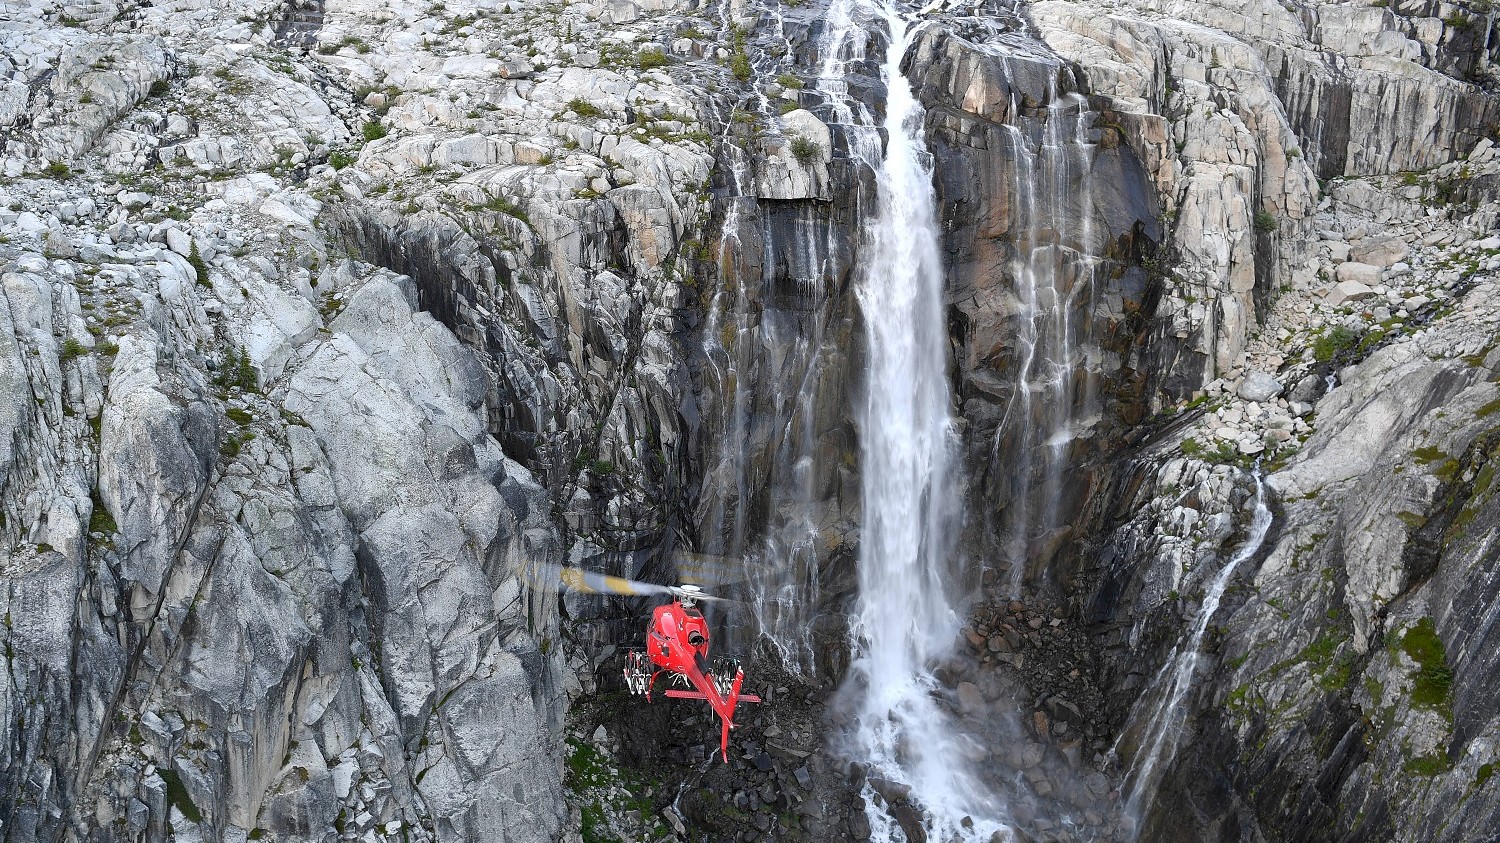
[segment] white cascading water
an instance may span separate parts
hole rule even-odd
[[[938,689],[931,668],[951,652],[963,621],[951,598],[950,548],[958,513],[952,459],[954,439],[946,374],[947,344],[943,283],[930,164],[923,134],[923,111],[899,65],[910,41],[906,21],[888,6],[859,9],[889,26],[890,38],[883,73],[888,93],[885,121],[887,143],[883,160],[869,162],[877,172],[878,208],[868,227],[858,296],[868,332],[867,396],[860,417],[864,522],[858,562],[860,597],[854,632],[853,679],[861,693],[852,750],[868,764],[869,776],[905,784],[922,812],[930,840],[986,840],[1009,830],[1003,803],[967,770],[957,731],[933,698]],[[868,786],[865,794],[875,841],[901,840],[905,835]]]
[[[1093,180],[1089,177],[1096,148],[1089,140],[1090,113],[1084,96],[1058,92],[1056,69],[1048,86],[1047,115],[1039,140],[1033,140],[1022,125],[1006,125],[1004,131],[1016,164],[1011,186],[1020,230],[1010,275],[1014,278],[1020,313],[1016,343],[1019,370],[1013,393],[993,442],[992,464],[1015,477],[1003,527],[1011,595],[1020,596],[1034,547],[1060,528],[1064,476],[1074,438],[1082,433],[1075,413],[1090,402],[1088,379],[1080,359],[1085,353],[1076,336],[1082,326],[1074,323],[1074,312],[1089,302],[1094,292]],[[1017,93],[1012,94],[1014,112],[1023,110]]]
[[[1139,732],[1138,746],[1127,778],[1126,811],[1131,816],[1142,819],[1155,793],[1161,769],[1172,760],[1180,743],[1187,713],[1184,704],[1201,661],[1202,640],[1229,584],[1238,566],[1255,555],[1262,545],[1272,523],[1272,514],[1266,503],[1262,478],[1258,468],[1254,475],[1256,486],[1254,511],[1246,540],[1210,583],[1187,637],[1179,641],[1139,702],[1131,720],[1138,723],[1143,709],[1147,716]]]
[[[728,164],[731,195],[716,256],[724,278],[734,278],[710,300],[704,336],[704,354],[721,392],[724,431],[709,485],[718,490],[704,519],[711,527],[705,551],[744,560],[743,573],[761,642],[774,649],[782,665],[794,673],[811,673],[816,657],[807,629],[818,601],[819,571],[813,510],[812,451],[815,445],[814,413],[819,376],[833,350],[824,346],[823,285],[812,283],[808,314],[800,316],[752,305],[735,261],[744,257],[743,228],[765,225],[755,202],[754,174],[748,153],[737,147],[731,127],[722,140],[720,154]],[[768,249],[785,248],[787,255],[767,254],[767,266],[782,261],[800,270],[800,277],[817,280],[834,271],[820,265],[819,232],[812,220],[799,220],[793,237],[784,245],[761,232]],[[774,455],[763,468],[756,465],[756,378],[769,379],[775,419],[784,420],[784,428],[774,434]],[[751,498],[763,483],[783,506],[763,531],[752,530]],[[767,120],[771,112],[761,81],[749,86],[754,95],[742,105]]]
[[[776,320],[756,318],[741,282],[730,290],[721,290],[711,299],[705,331],[705,357],[724,393],[724,430],[713,475],[714,485],[722,490],[706,520],[715,527],[706,548],[710,553],[743,559],[751,610],[764,641],[776,649],[782,664],[793,672],[810,671],[814,661],[810,637],[798,634],[807,625],[807,610],[817,602],[817,558],[811,547],[816,534],[810,520],[810,483],[804,463],[813,444],[811,419],[812,385],[818,362],[813,351],[821,341],[821,325],[815,323],[813,338],[756,336],[756,332],[775,333]],[[792,359],[808,361],[805,375],[785,424],[794,429],[785,432],[769,477],[753,479],[751,445],[753,382],[758,346],[775,347],[779,342],[792,346]],[[729,204],[717,257],[721,268],[727,268],[744,247],[739,234],[743,225],[759,223],[748,217],[755,212],[754,205],[740,197],[753,197],[753,177],[746,157],[727,150],[734,198]],[[794,501],[787,525],[773,526],[754,542],[749,535],[751,482],[767,482]],[[762,559],[782,560],[777,565],[763,564]],[[777,409],[787,402],[778,394]]]

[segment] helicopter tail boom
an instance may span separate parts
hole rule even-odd
[[[666,696],[673,698],[684,699],[707,700],[710,698],[701,692],[674,689],[670,689],[664,692]],[[763,702],[759,696],[750,694],[742,694],[738,699],[739,702],[757,703]]]

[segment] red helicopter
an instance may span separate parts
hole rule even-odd
[[[721,721],[721,758],[726,761],[730,729],[735,727],[733,716],[739,703],[760,703],[760,696],[741,692],[744,672],[736,659],[719,659],[712,668],[709,663],[710,633],[707,622],[696,604],[701,601],[717,601],[725,599],[708,595],[697,585],[663,586],[572,568],[558,568],[559,579],[565,586],[578,591],[636,596],[668,593],[674,600],[655,608],[646,632],[646,648],[627,650],[623,675],[628,690],[635,695],[644,695],[649,703],[657,676],[666,673],[684,688],[668,688],[663,692],[668,698],[705,700]]]

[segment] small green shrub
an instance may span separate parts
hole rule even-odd
[[[1408,759],[1403,766],[1403,770],[1407,773],[1419,776],[1430,777],[1439,775],[1451,768],[1451,763],[1443,753],[1440,751],[1431,755]]]
[[[1275,232],[1278,228],[1278,223],[1274,215],[1264,210],[1260,210],[1256,212],[1254,219],[1254,226],[1257,231],[1265,233]]]
[[[670,62],[664,52],[658,47],[642,49],[637,55],[637,63],[640,70],[644,71],[667,66]]]
[[[362,129],[362,134],[366,142],[371,142],[386,137],[388,133],[387,129],[379,122],[371,121],[365,123]]]
[[[355,156],[347,152],[341,151],[335,151],[329,154],[328,163],[336,170],[341,170],[354,164],[357,160]]]
[[[1218,444],[1214,450],[1206,452],[1205,456],[1209,461],[1220,464],[1234,464],[1240,461],[1241,456],[1235,444],[1225,441]]]
[[[220,453],[225,457],[232,460],[240,454],[244,444],[256,438],[254,433],[246,431],[240,431],[229,435],[220,445]]]
[[[93,504],[89,524],[89,532],[102,534],[108,536],[118,532],[118,527],[116,522],[100,497],[97,488],[91,494]]]
[[[777,78],[776,82],[784,88],[792,90],[800,90],[803,86],[803,81],[798,77],[789,73],[782,73]]]
[[[480,209],[494,211],[506,214],[529,224],[529,217],[522,206],[503,197],[491,197],[485,204],[476,207]]]
[[[1454,201],[1458,188],[1457,183],[1452,179],[1439,179],[1432,183],[1432,194],[1430,204],[1448,204]]]
[[[587,118],[597,118],[603,116],[604,112],[593,104],[580,98],[574,98],[567,103],[567,109],[571,110],[580,117]]]
[[[1445,484],[1452,483],[1457,477],[1461,467],[1459,462],[1455,459],[1449,458],[1437,466],[1430,469],[1431,473],[1441,482]]]
[[[823,151],[821,145],[816,142],[801,136],[794,136],[791,141],[791,151],[796,160],[803,166],[810,166],[822,159]]]
[[[595,474],[604,475],[609,475],[615,473],[615,466],[611,462],[603,460],[596,460],[590,465]]]
[[[67,163],[59,162],[50,162],[42,171],[44,176],[56,180],[62,181],[72,179],[73,173]]]
[[[1218,443],[1211,449],[1194,438],[1190,437],[1183,440],[1179,447],[1183,455],[1189,458],[1196,459],[1215,464],[1239,464],[1246,463],[1248,458],[1240,454],[1237,447],[1234,443],[1225,441]]]
[[[1449,705],[1453,677],[1447,661],[1443,643],[1436,631],[1433,619],[1425,617],[1406,631],[1400,642],[1400,648],[1419,666],[1411,694],[1414,705],[1430,708],[1445,708]]]
[[[1410,529],[1414,530],[1419,529],[1427,523],[1427,518],[1419,513],[1404,510],[1396,513],[1396,518]]]
[[[745,52],[737,52],[732,57],[730,63],[730,70],[735,79],[742,83],[748,82],[752,74],[752,69],[749,57]]]
[[[59,355],[59,361],[65,363],[77,358],[87,353],[87,349],[76,339],[72,337],[67,337],[62,344]]]
[[[1322,335],[1314,342],[1313,349],[1315,359],[1320,362],[1328,362],[1332,360],[1342,352],[1357,346],[1360,338],[1356,332],[1346,326],[1340,325]]]
[[[152,82],[148,90],[148,97],[157,98],[165,97],[170,91],[170,86],[167,80],[157,80]]]
[[[159,767],[158,774],[166,785],[167,797],[169,803],[177,808],[189,822],[197,823],[202,821],[202,813],[191,799],[185,787],[174,770]]]
[[[195,238],[191,243],[190,252],[186,258],[195,271],[197,285],[211,287],[208,268],[199,251]]]
[[[258,391],[258,378],[253,362],[247,354],[236,348],[230,347],[225,352],[213,380],[214,384],[224,390],[236,389],[247,392]]]
[[[1446,459],[1448,455],[1440,449],[1434,446],[1429,445],[1414,449],[1412,455],[1416,462],[1423,465],[1440,460]]]

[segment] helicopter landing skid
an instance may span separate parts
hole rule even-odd
[[[625,664],[623,674],[627,690],[634,695],[645,695],[649,697],[649,693],[654,671],[642,650],[630,650],[626,652]]]

